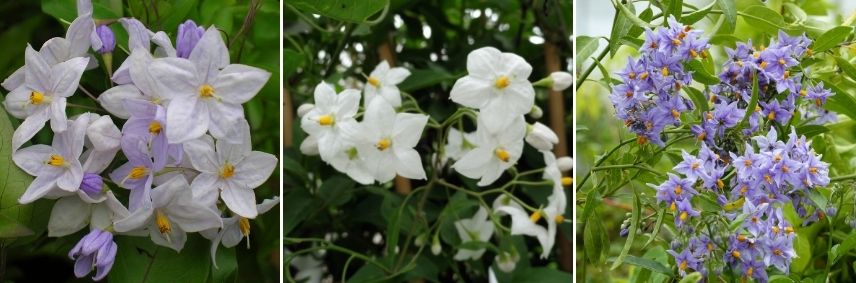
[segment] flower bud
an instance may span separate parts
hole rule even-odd
[[[550,77],[553,82],[552,86],[552,90],[557,91],[562,91],[566,89],[573,83],[572,79],[573,79],[571,74],[566,72],[554,72],[550,74]]]
[[[92,280],[99,281],[106,276],[114,264],[117,246],[113,239],[112,233],[97,229],[93,229],[76,244],[69,252],[68,256],[76,261],[74,272],[76,277],[81,278],[87,275],[94,269],[96,269],[96,273]]]
[[[542,150],[552,150],[554,144],[557,144],[559,141],[558,136],[548,127],[540,122],[536,122],[536,123],[527,127],[528,131],[525,141],[537,149]]]
[[[507,252],[503,252],[495,257],[495,261],[500,270],[507,273],[512,272],[516,268],[516,264],[519,260],[519,256],[515,253]]]
[[[85,173],[83,177],[83,181],[81,182],[80,189],[84,192],[90,197],[95,198],[102,192],[103,185],[103,181],[101,177],[97,174],[89,173]]]
[[[434,255],[438,255],[441,253],[442,249],[441,245],[439,241],[438,237],[435,236],[433,239],[431,249],[432,254]]]
[[[305,115],[315,107],[314,104],[309,103],[305,103],[301,105],[300,105],[297,110],[297,115],[302,118]]]
[[[425,244],[426,236],[425,234],[421,234],[415,238],[414,242],[415,246],[420,247],[421,247]]]
[[[625,227],[623,229],[622,227],[619,233],[619,236],[623,238],[624,237],[626,237],[629,233],[629,229]]]
[[[562,157],[561,157],[556,160],[556,164],[560,171],[565,172],[570,171],[572,168],[573,170],[574,162],[573,158],[566,156]]]
[[[317,140],[314,136],[310,136],[303,140],[303,141],[300,145],[300,149],[303,154],[306,155],[317,155],[319,154],[319,150]]]
[[[113,31],[106,25],[98,25],[96,28],[96,33],[101,41],[103,46],[97,51],[102,54],[108,53],[112,53],[116,45],[115,38]]]
[[[533,105],[533,106],[529,113],[528,112],[529,116],[535,119],[540,119],[543,115],[543,111],[539,106],[535,105]]]
[[[176,55],[181,58],[189,58],[191,52],[205,32],[205,29],[199,26],[197,26],[195,22],[191,20],[187,20],[187,21],[180,25],[178,29],[178,33],[176,39]]]

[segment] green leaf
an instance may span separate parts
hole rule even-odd
[[[824,86],[832,90],[836,94],[829,97],[826,104],[823,106],[828,110],[848,116],[851,120],[856,120],[856,99],[854,99],[852,95],[842,89],[837,85],[829,81],[823,80]]]
[[[825,212],[828,204],[828,200],[827,197],[818,190],[809,190],[808,196],[811,201],[817,206],[817,209],[819,209]]]
[[[375,1],[343,0],[290,0],[286,5],[291,5],[299,10],[310,13],[318,14],[327,17],[342,21],[357,23],[362,23],[367,21],[369,17],[381,11],[385,6],[389,4],[389,0]]]
[[[571,274],[547,267],[538,267],[536,268],[529,268],[519,271],[515,271],[512,282],[534,283],[547,282],[571,282],[572,280]]]
[[[703,65],[701,61],[697,60],[691,60],[686,64],[689,69],[693,72],[692,76],[694,80],[703,84],[710,85],[714,85],[719,83],[721,81],[717,77],[711,74]]]
[[[784,275],[773,275],[769,277],[769,283],[791,283],[795,282],[794,280]]]
[[[667,15],[673,15],[679,22],[681,21],[682,13],[683,0],[668,0]]]
[[[817,53],[822,52],[834,47],[842,42],[853,32],[853,28],[848,26],[838,26],[827,31],[822,34],[816,39],[812,45],[812,50]]]
[[[355,182],[349,178],[342,175],[337,175],[324,181],[321,185],[318,192],[318,196],[328,204],[334,206],[338,206],[347,203],[353,196],[353,189],[355,185]]]
[[[817,135],[831,131],[830,130],[830,129],[824,126],[820,125],[804,125],[796,128],[796,133],[799,135],[804,135],[808,138],[810,138]]]
[[[685,15],[680,19],[681,23],[688,25],[694,24],[705,17],[712,9],[717,2],[713,1],[707,6],[702,8]]]
[[[211,266],[210,251],[210,242],[195,234],[191,234],[180,253],[166,247],[159,246],[153,243],[149,237],[141,237],[119,236],[115,237],[118,246],[117,257],[109,276],[109,282],[138,282],[142,283],[153,282],[204,282],[208,277]]]
[[[701,112],[698,113],[703,113],[709,110],[708,102],[705,98],[701,91],[692,87],[687,86],[682,88],[688,95],[697,109]]]
[[[710,38],[709,43],[713,45],[727,45],[732,46],[737,42],[743,41],[741,39],[731,34],[716,34]]]
[[[303,66],[305,59],[303,55],[297,51],[289,48],[283,49],[283,74],[285,78],[287,78],[296,72],[297,69]]]
[[[643,250],[649,246],[657,237],[661,228],[666,214],[665,211],[665,207],[661,208],[657,211],[658,215],[651,234],[650,233],[650,237],[643,246]]]
[[[653,28],[654,26],[636,16],[634,12],[630,10],[625,6],[620,4],[620,2],[613,0],[613,4],[620,12],[621,13],[637,26],[644,27]]]
[[[702,274],[698,272],[695,272],[688,274],[682,278],[679,282],[680,283],[693,283],[700,282],[702,278]]]
[[[797,257],[793,259],[790,270],[795,273],[800,273],[808,267],[812,261],[811,237],[802,231],[797,231],[797,236],[795,237],[794,250],[796,251]]]
[[[772,35],[776,35],[779,30],[785,28],[785,23],[783,17],[778,13],[764,6],[758,5],[751,6],[742,11],[740,14],[748,24],[757,29]]]
[[[757,74],[753,72],[752,77],[752,92],[751,96],[750,101],[746,109],[743,119],[738,126],[741,129],[748,125],[748,121],[752,113],[754,112],[758,102],[759,96],[758,81]]]
[[[621,45],[619,44],[619,40],[623,37],[629,33],[634,24],[625,14],[621,13],[616,13],[614,17],[613,26],[609,39],[609,43],[608,47],[610,52],[610,56],[615,56],[615,54]],[[635,14],[635,9],[632,3],[628,3],[624,5],[631,13]]]
[[[843,72],[852,79],[856,81],[856,67],[852,64],[846,60],[838,56],[833,56],[834,59],[836,63]]]
[[[856,233],[852,233],[844,239],[841,244],[837,244],[833,246],[831,251],[832,257],[832,264],[834,265],[838,260],[843,255],[847,253],[855,247],[856,247]]]
[[[660,263],[656,261],[650,259],[637,257],[630,255],[624,258],[624,263],[625,263],[641,267],[642,268],[650,270],[654,272],[660,273],[672,276],[672,270],[666,267]]]
[[[640,218],[640,213],[642,205],[637,191],[634,189],[633,202],[633,207],[631,215],[631,221],[629,229],[629,233],[625,243],[624,247],[618,256],[613,263],[610,269],[614,270],[621,265],[625,257],[627,256],[636,236]]]
[[[576,39],[576,53],[575,58],[577,70],[582,70],[582,64],[596,51],[599,46],[599,38],[592,37],[588,36],[577,36]]]
[[[722,11],[723,15],[725,18],[725,23],[727,27],[727,32],[733,31],[736,27],[736,23],[737,15],[736,5],[734,0],[716,0],[719,7]]]
[[[12,219],[5,215],[0,214],[0,238],[12,238],[29,236],[34,234],[32,230],[21,224],[16,220]]]
[[[585,206],[582,213],[580,217],[583,221],[587,221],[590,215],[594,212],[595,208],[599,206],[602,199],[599,193],[596,189],[591,189],[586,196]]]
[[[76,0],[42,0],[41,3],[43,12],[57,18],[68,22],[72,22],[77,17]],[[92,1],[93,9],[93,17],[96,19],[117,19],[123,16],[122,14],[121,5],[117,9],[108,3],[104,3],[110,1],[100,1],[96,0]]]
[[[606,242],[607,236],[602,221],[598,213],[595,212],[590,214],[583,229],[584,229],[584,234],[583,243],[587,258],[590,263],[598,265],[602,263],[604,254],[608,248],[608,243]]]
[[[237,282],[236,277],[237,279],[238,264],[236,256],[236,248],[240,248],[244,245],[239,245],[232,248],[226,248],[221,246],[218,248],[216,256],[217,260],[217,266],[215,269],[212,264],[211,274],[212,282]]]
[[[411,75],[400,84],[399,85],[399,90],[410,93],[428,87],[434,86],[443,82],[450,82],[459,78],[442,69],[436,68],[432,68],[430,69],[424,69],[412,70]]]
[[[283,205],[283,235],[288,236],[291,230],[295,228],[309,216],[306,212],[313,204],[313,199],[304,188],[295,188],[297,189],[283,198],[288,199],[289,205]]]

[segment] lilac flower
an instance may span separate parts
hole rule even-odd
[[[195,47],[205,32],[204,28],[196,25],[196,23],[192,20],[188,20],[178,26],[178,33],[176,39],[176,55],[181,58],[189,58],[191,52]]]
[[[770,121],[775,121],[782,125],[786,125],[792,116],[792,112],[786,108],[779,104],[778,100],[773,99],[772,102],[767,103],[763,102],[758,102],[762,107],[764,116]]]
[[[101,193],[103,189],[103,182],[102,178],[98,174],[88,173],[84,173],[81,185],[80,186],[80,190],[84,191],[88,195],[93,198],[97,197]]]
[[[140,142],[145,144],[145,152],[152,157],[154,162],[153,167],[158,170],[166,166],[170,155],[174,157],[174,163],[180,163],[182,155],[182,148],[181,144],[171,144],[167,141],[165,130],[167,126],[166,119],[166,110],[163,106],[137,100],[125,100],[125,108],[131,116],[124,125],[122,130],[123,134],[123,143],[131,143]]]
[[[677,202],[677,208],[675,212],[675,224],[677,227],[681,227],[688,221],[689,217],[696,217],[700,215],[700,213],[692,208],[689,198],[684,199]]]
[[[824,187],[828,185],[830,181],[829,175],[829,164],[821,161],[819,157],[811,155],[808,160],[805,164],[805,169],[801,172],[805,175],[802,179],[807,187],[812,187],[817,186]]]
[[[779,78],[784,76],[787,69],[798,64],[796,60],[790,56],[790,49],[786,47],[782,48],[768,48],[761,52],[760,56],[761,62],[759,64],[759,68],[763,72],[770,75],[774,78]]]
[[[806,98],[813,100],[815,105],[819,107],[825,104],[827,98],[834,95],[830,90],[824,88],[823,82],[820,82],[814,86],[809,87],[806,93]]]
[[[768,276],[766,272],[766,265],[762,262],[754,259],[750,259],[739,264],[740,270],[746,279],[756,279],[760,283],[766,283],[768,279]]]
[[[796,258],[796,253],[793,248],[793,239],[781,236],[783,237],[774,237],[766,241],[767,245],[764,245],[764,264],[768,265],[772,265],[784,273],[788,273],[790,263],[795,256]]]
[[[702,160],[695,157],[682,150],[682,156],[684,160],[674,167],[674,171],[682,174],[686,176],[689,181],[694,181],[702,177],[707,178],[707,173],[703,165],[704,163]]]
[[[117,250],[117,245],[113,240],[113,235],[109,232],[97,229],[93,229],[76,244],[69,252],[69,257],[75,261],[74,272],[76,277],[81,278],[87,275],[94,269],[96,269],[96,273],[92,280],[99,281],[104,278],[109,272],[114,264]]]
[[[17,201],[22,204],[30,203],[47,195],[57,189],[69,192],[75,192],[79,187],[83,179],[84,172],[79,159],[83,149],[87,120],[79,119],[69,123],[68,130],[54,135],[52,146],[42,145],[34,145],[15,152],[12,157],[16,165],[28,174],[36,177]]]
[[[147,155],[144,150],[146,147],[145,141],[138,139],[134,139],[122,143],[122,151],[128,159],[128,162],[122,165],[109,174],[112,181],[120,186],[132,190],[128,207],[131,211],[135,211],[145,203],[150,201],[150,192],[152,185],[154,173],[163,168],[156,168],[150,156]]]
[[[675,262],[678,268],[680,276],[685,276],[687,268],[694,270],[698,270],[698,266],[700,265],[700,261],[690,252],[690,249],[685,249],[680,253],[678,253],[673,250],[666,251],[675,258]]]
[[[102,47],[97,51],[102,54],[108,53],[112,53],[113,49],[114,49],[116,44],[114,35],[111,29],[106,25],[98,25],[96,28],[96,32],[102,43]]]
[[[693,189],[693,182],[687,179],[683,179],[676,175],[668,172],[669,179],[660,185],[658,186],[649,185],[657,190],[657,200],[669,204],[686,198],[690,198],[699,193]]]

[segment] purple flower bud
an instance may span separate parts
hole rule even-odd
[[[80,188],[82,190],[89,196],[94,198],[98,196],[102,191],[103,185],[103,181],[101,177],[97,174],[89,173],[85,173]]]
[[[115,260],[117,245],[113,240],[112,233],[97,229],[93,229],[76,244],[69,253],[69,257],[75,260],[74,272],[76,277],[81,278],[85,276],[91,272],[93,268],[97,269],[96,274],[92,279],[98,281],[104,278],[110,270]]]
[[[622,237],[626,237],[629,233],[629,229],[625,228],[622,228],[620,231],[619,236]]]
[[[205,32],[204,28],[196,25],[196,23],[191,20],[187,20],[187,21],[180,25],[178,29],[178,34],[176,40],[176,53],[178,57],[185,58],[189,58],[191,52]]]
[[[112,30],[106,25],[98,25],[96,28],[96,32],[98,36],[102,42],[102,47],[97,51],[102,54],[110,53],[114,50],[116,43],[114,34]]]

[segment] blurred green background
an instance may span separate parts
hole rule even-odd
[[[404,196],[390,192],[392,184],[365,186],[356,184],[315,156],[304,156],[298,148],[305,136],[295,109],[303,103],[312,102],[314,87],[323,80],[338,88],[361,88],[365,78],[383,58],[394,58],[393,65],[407,68],[413,74],[398,87],[414,97],[420,107],[439,122],[455,111],[457,105],[450,101],[448,95],[455,80],[466,74],[466,57],[473,50],[487,46],[520,55],[534,67],[530,82],[547,76],[545,44],[555,45],[559,69],[570,73],[573,67],[571,37],[573,18],[572,1],[482,0],[434,0],[412,1],[398,0],[388,1],[286,1],[284,9],[284,60],[285,122],[284,175],[284,234],[288,237],[335,237],[334,243],[367,255],[385,258],[383,245],[372,244],[372,237],[379,232],[384,237],[392,215]],[[444,242],[444,253],[435,257],[426,250],[419,256],[417,269],[390,280],[395,282],[421,278],[427,282],[486,282],[487,267],[494,262],[494,252],[488,252],[478,261],[458,262],[451,259],[454,250]],[[326,268],[325,277],[338,281],[344,277],[350,282],[372,281],[378,270],[356,259],[343,271],[349,255],[328,250],[323,256],[318,257]],[[545,276],[552,276],[562,260],[566,263],[561,269],[568,271],[572,265],[570,246],[572,238],[571,225],[561,225],[563,232],[556,240],[568,244],[568,251],[557,257],[558,246],[549,260],[541,260],[536,256],[521,255],[514,278],[521,280],[529,273],[545,270]],[[450,195],[438,187],[429,195],[425,210],[431,220],[448,204]],[[540,153],[528,147],[517,167],[521,171],[544,166]],[[571,93],[570,89],[563,92],[565,139],[571,141]],[[435,130],[425,129],[426,135],[417,147],[424,161],[429,158],[430,140],[438,138]],[[544,109],[544,117],[537,120],[548,125],[548,92],[536,87],[536,104]],[[402,224],[402,241],[422,230],[421,223]],[[547,190],[525,190],[527,200],[543,199]],[[531,238],[517,237],[521,246],[538,246]],[[307,244],[285,245],[291,251],[309,248]],[[424,181],[412,180],[412,188],[424,185]],[[454,171],[443,174],[457,182]],[[507,280],[511,275],[495,270]],[[472,184],[467,184],[471,190],[481,190]],[[294,274],[298,269],[285,265]],[[529,269],[547,266],[552,269]],[[467,124],[467,129],[474,129],[474,125]],[[570,142],[565,150],[571,153]]]
[[[623,146],[612,154],[603,165],[630,163],[650,158],[660,149],[654,145],[638,146],[634,136],[620,119],[615,118],[615,111],[609,99],[608,83],[614,86],[619,82],[605,79],[610,77],[617,78],[615,72],[625,69],[628,56],[638,59],[639,53],[628,38],[621,39],[614,54],[607,51],[608,39],[613,36],[616,8],[608,1],[577,1],[578,17],[578,35],[588,39],[577,38],[578,74],[591,70],[590,75],[577,88],[577,150],[576,167],[578,184],[589,172],[596,160],[623,142],[629,142],[629,146]],[[619,237],[620,225],[628,218],[633,206],[633,190],[646,194],[645,199],[653,199],[655,191],[645,183],[660,184],[664,180],[642,170],[603,170],[577,189],[576,202],[579,217],[590,200],[598,223],[586,224],[587,231],[577,229],[577,269],[586,271],[575,274],[579,282],[632,282],[640,278],[641,268],[626,263],[613,270],[611,260],[618,256],[625,244],[626,238]],[[812,38],[856,15],[856,2],[847,0],[735,0],[736,10],[741,11],[751,6],[762,5],[780,13],[783,20],[797,29],[807,31],[807,35]],[[734,48],[734,41],[744,42],[750,39],[757,45],[769,41],[771,36],[755,23],[747,22],[742,15],[738,17],[736,27],[731,31],[722,23],[718,23],[721,13],[712,13],[691,26],[704,32],[704,36],[710,38],[712,56],[717,75],[722,71],[721,64],[726,58],[723,46]],[[826,125],[831,131],[814,138],[813,148],[824,155],[824,161],[833,163],[830,176],[851,174],[856,161],[852,146],[856,132],[856,123],[845,115],[839,115],[839,122]],[[653,259],[669,267],[668,242],[658,240],[643,248],[653,228],[655,219],[647,219],[631,248],[630,255]],[[855,95],[856,82],[843,76],[830,56],[813,68],[812,73],[834,81],[845,92],[838,95]],[[680,157],[681,148],[689,151],[698,149],[699,144],[690,137],[667,148],[659,161],[651,166],[659,172],[670,172]],[[635,1],[634,6],[636,14],[641,16],[648,7],[654,12],[648,12],[647,17],[660,15],[660,9],[646,1]],[[684,0],[684,14],[709,5],[714,0]],[[851,41],[839,55],[851,59],[856,53]],[[826,240],[818,240],[815,253],[824,253],[818,258],[825,259]],[[809,262],[808,255],[794,262],[801,273]],[[650,215],[660,205],[650,202],[642,211],[644,216]],[[597,184],[600,192],[614,190],[613,194],[606,196],[592,194],[593,184]],[[603,257],[597,262],[591,262],[589,255],[601,250]],[[837,225],[846,232],[849,227],[843,223],[844,217],[840,217]],[[819,227],[812,227],[806,235],[819,232]],[[650,21],[655,25],[661,25],[662,17]],[[666,277],[652,277],[651,280],[662,280]],[[717,4],[710,10],[721,11]],[[594,64],[596,58],[603,58],[598,64]],[[833,156],[827,150],[837,151]],[[590,254],[583,256],[586,248]]]
[[[243,106],[252,130],[253,149],[278,155],[280,147],[279,108],[280,39],[279,35],[280,1],[194,0],[159,1],[139,0],[94,0],[94,19],[99,20],[114,20],[121,17],[136,17],[152,31],[164,30],[174,40],[179,24],[190,18],[202,26],[215,25],[222,33],[230,50],[231,62],[259,67],[272,73],[270,80],[256,97]],[[248,250],[244,242],[231,249],[220,247],[218,251],[218,270],[212,267],[210,257],[210,242],[197,235],[191,236],[182,252],[178,254],[167,248],[154,246],[147,237],[118,236],[119,254],[107,282],[278,282],[280,242],[278,206],[269,212],[252,221],[251,245]],[[18,219],[37,234],[30,237],[0,240],[0,266],[5,262],[5,271],[0,267],[0,272],[8,282],[86,282],[92,279],[75,279],[72,270],[74,262],[68,259],[67,252],[85,233],[81,232],[61,238],[47,238],[45,231],[52,201],[44,200],[28,206],[17,206],[16,196],[0,200],[0,215],[4,216],[14,210]],[[0,53],[0,78],[4,79],[23,64],[25,48],[28,42],[37,50],[47,40],[53,37],[63,37],[68,24],[76,18],[76,0],[44,0],[40,1],[3,1],[0,5],[0,39],[4,52]],[[104,68],[84,72],[80,85],[97,95],[111,86]],[[117,46],[113,56],[114,70],[127,56],[127,34],[119,23],[109,25],[116,35]],[[278,167],[267,182],[255,190],[258,201],[280,195],[279,173]],[[87,107],[95,107],[94,101],[78,91],[68,102]],[[31,143],[51,144],[51,132],[46,126]],[[2,195],[21,193],[27,187],[19,188],[9,185]],[[127,200],[127,189],[112,188],[122,202]],[[69,107],[67,113],[69,117],[91,109]],[[123,164],[125,158],[117,158],[111,168]],[[121,129],[122,119],[113,119]],[[21,123],[10,116],[14,125]],[[97,56],[102,67],[104,62]],[[2,139],[11,139],[10,134]]]

